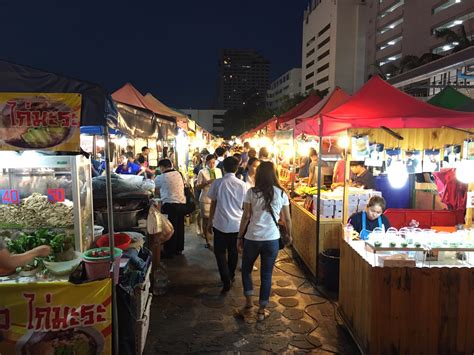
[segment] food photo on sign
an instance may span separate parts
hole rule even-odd
[[[72,93],[0,93],[0,150],[13,150],[44,149],[60,151],[78,151],[79,147],[80,137],[81,95]]]
[[[389,148],[391,149],[386,149],[385,153],[386,159],[385,163],[386,169],[390,168],[393,162],[402,160],[401,159],[402,151],[400,148]]]
[[[444,148],[442,167],[445,168],[454,168],[461,159],[461,146],[459,145],[446,145]]]
[[[369,141],[368,136],[362,136],[360,137],[352,137],[352,160],[357,161],[363,161],[370,156],[369,151]]]
[[[472,160],[474,160],[474,140],[472,139],[468,139],[464,141],[463,148],[463,159]]]
[[[440,150],[438,149],[427,149],[424,151],[423,166],[423,172],[436,172],[440,171]]]
[[[405,160],[404,158],[406,169],[408,174],[413,174],[422,173],[422,167],[421,152],[418,150],[407,150],[405,153]]]
[[[365,159],[365,165],[368,166],[378,167],[382,167],[383,163],[385,159],[384,145],[382,144],[375,143],[371,143],[369,147],[369,157]]]

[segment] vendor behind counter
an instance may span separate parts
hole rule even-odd
[[[376,228],[378,227],[386,230],[391,227],[391,225],[387,217],[383,213],[386,207],[386,203],[383,197],[379,196],[372,196],[368,202],[365,210],[354,214],[349,218],[348,223],[352,225],[355,231],[359,233],[361,239],[365,240],[368,239],[368,235]]]

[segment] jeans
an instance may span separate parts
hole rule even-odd
[[[169,220],[173,226],[174,230],[174,233],[170,239],[164,243],[164,253],[168,255],[172,255],[184,251],[184,219],[185,215],[182,213],[180,211],[181,204],[170,203],[166,203],[161,207],[161,212],[168,215]]]
[[[214,251],[220,275],[221,281],[223,282],[224,288],[229,288],[235,276],[235,272],[237,265],[238,258],[237,243],[237,237],[238,233],[224,233],[213,227],[214,235]]]
[[[260,271],[261,279],[261,283],[259,299],[259,304],[263,307],[268,304],[271,291],[272,279],[272,274],[275,261],[279,251],[279,244],[278,240],[262,241],[244,240],[244,244],[242,258],[242,279],[245,296],[253,295],[253,289],[252,272],[253,266],[258,256],[260,255],[261,261]]]

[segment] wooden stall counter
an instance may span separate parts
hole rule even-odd
[[[403,267],[374,267],[374,259],[365,251],[364,242],[341,240],[340,279],[339,303],[341,314],[350,328],[359,345],[366,354],[474,354],[474,268],[469,266]]]
[[[316,243],[318,239],[316,233],[316,216],[304,208],[303,205],[295,200],[291,200],[292,236],[293,234],[293,246],[296,251],[312,274],[316,277],[318,274],[318,266],[316,260]],[[320,253],[327,249],[339,249],[339,241],[341,233],[341,219],[321,219],[320,224],[320,228],[319,249]]]

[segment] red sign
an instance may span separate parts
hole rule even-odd
[[[48,201],[52,203],[59,202],[64,202],[65,200],[65,193],[63,188],[53,189],[48,188],[47,195],[48,193]]]
[[[1,200],[2,204],[19,204],[20,200],[18,190],[8,189],[2,189],[4,190],[0,190]]]

